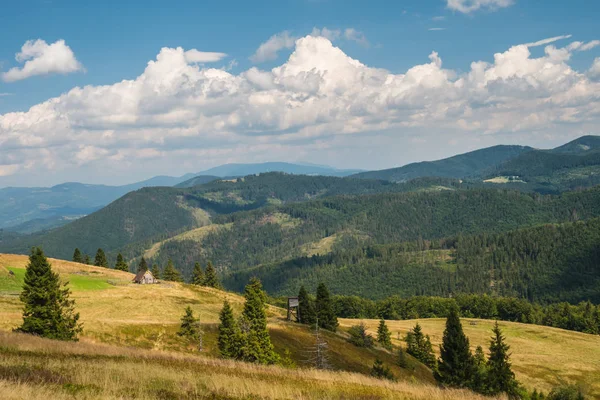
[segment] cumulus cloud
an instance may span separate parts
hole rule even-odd
[[[600,78],[600,57],[599,57],[595,59],[591,67],[588,72],[589,76],[593,78]]]
[[[265,42],[261,44],[254,54],[250,58],[251,61],[255,63],[260,63],[276,59],[279,51],[283,49],[292,49],[297,38],[293,36],[292,37],[288,31],[283,31],[272,36]]]
[[[516,45],[494,55],[492,62],[474,61],[466,72],[444,68],[441,54],[432,51],[427,60],[400,73],[370,66],[350,57],[325,37],[308,35],[297,40],[287,61],[268,71],[254,67],[235,75],[220,68],[205,67],[192,56],[197,51],[178,48],[163,48],[138,77],[108,85],[78,87],[23,111],[0,114],[0,163],[5,182],[8,174],[33,176],[52,171],[79,171],[98,174],[176,170],[183,172],[198,170],[198,160],[209,165],[237,161],[250,162],[292,158],[335,162],[335,157],[364,161],[366,153],[379,162],[381,152],[390,151],[388,165],[403,163],[394,152],[414,145],[410,138],[435,139],[435,143],[470,143],[499,135],[563,135],[570,125],[577,131],[593,132],[600,123],[600,83],[591,77],[600,76],[600,60],[589,71],[579,72],[567,64],[574,48],[547,45],[542,56],[531,55],[531,43]]]
[[[353,41],[365,47],[371,46],[365,35],[361,32],[353,28],[346,28],[344,31],[344,35],[345,39]]]
[[[44,40],[39,39],[27,41],[22,47],[21,52],[17,53],[15,58],[17,62],[25,64],[21,67],[15,67],[4,73],[2,73],[2,77],[5,82],[12,82],[25,79],[37,75],[45,75],[54,73],[65,74],[81,71],[84,71],[84,67],[76,58],[70,47],[68,47],[63,39],[51,44],[47,44]]]
[[[218,52],[204,52],[193,49],[185,52],[185,60],[189,63],[210,63],[219,61],[228,55],[227,54]]]
[[[447,8],[456,11],[467,14],[469,14],[479,10],[483,10],[494,11],[501,8],[505,8],[510,6],[514,4],[514,0],[447,0]]]

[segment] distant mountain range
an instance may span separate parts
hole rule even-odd
[[[179,177],[165,176],[157,176],[150,179],[122,186],[114,186],[78,183],[74,182],[61,184],[51,187],[9,187],[0,189],[0,228],[19,233],[31,233],[60,226],[93,212],[103,207],[127,193],[145,187],[171,186],[190,187],[206,183],[219,178],[244,176],[248,175],[275,171],[293,174],[334,176],[345,176],[360,172],[360,170],[340,170],[330,167],[305,164],[295,164],[280,162],[268,162],[256,164],[227,164],[194,174],[189,173]]]

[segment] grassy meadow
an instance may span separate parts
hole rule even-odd
[[[506,342],[511,346],[513,370],[520,382],[530,389],[536,388],[547,393],[555,386],[562,383],[572,383],[581,385],[587,394],[595,398],[600,398],[600,336],[536,325],[499,321],[500,326],[506,338]],[[397,345],[402,342],[398,339],[398,333],[402,339],[409,330],[413,328],[418,321],[424,333],[429,335],[437,355],[445,326],[445,319],[420,319],[418,320],[386,321],[392,333],[393,344]],[[494,321],[463,318],[462,323],[465,334],[469,337],[472,351],[480,344],[487,354]],[[376,334],[379,320],[362,320],[372,334]],[[345,329],[359,322],[355,319],[340,319],[340,325]]]

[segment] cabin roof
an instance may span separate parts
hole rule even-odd
[[[151,275],[153,279],[154,277],[150,270],[143,271],[143,270],[137,273],[134,279],[134,281],[138,281],[142,279],[146,274],[150,274],[150,277]]]

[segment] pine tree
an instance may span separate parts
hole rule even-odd
[[[78,248],[77,247],[74,251],[73,258],[73,262],[79,263],[83,263],[84,261],[82,254]]]
[[[89,255],[87,253],[84,258],[84,264],[89,265],[91,264],[91,259]]]
[[[61,285],[59,275],[53,272],[50,264],[40,248],[34,248],[31,253],[25,275],[23,289],[19,299],[24,303],[23,324],[16,331],[32,334],[52,339],[76,341],[78,335],[83,330],[79,320],[79,314],[74,311],[74,301],[70,299],[70,291],[66,284]]]
[[[144,271],[144,272],[148,270],[148,266],[146,261],[144,257],[142,257],[138,266],[137,272],[139,272]]]
[[[349,341],[357,347],[361,347],[372,348],[374,344],[374,338],[367,331],[367,329],[364,323],[360,323],[360,324],[352,326],[348,331],[350,336]]]
[[[316,315],[313,303],[310,298],[309,295],[304,286],[301,286],[300,290],[298,294],[298,299],[299,305],[298,310],[300,322],[304,324],[311,325],[315,324],[316,319]]]
[[[158,263],[156,263],[152,266],[151,271],[151,272],[155,279],[161,279],[161,275],[160,270]]]
[[[432,369],[436,369],[436,359],[430,339],[428,335],[424,335],[418,322],[413,329],[414,330],[408,332],[406,337],[407,347],[407,353],[411,355]]]
[[[392,349],[391,334],[386,324],[384,319],[381,319],[378,327],[378,331],[377,340],[381,345],[382,346],[387,349]]]
[[[100,267],[108,268],[108,262],[106,258],[106,256],[104,252],[100,247],[97,251],[94,262],[94,265]]]
[[[383,363],[383,361],[378,358],[377,358],[374,363],[371,371],[371,375],[378,378],[382,379],[395,380],[395,378],[389,367],[385,366]]]
[[[240,343],[239,339],[241,334],[233,314],[233,311],[228,301],[225,299],[220,315],[220,324],[218,330],[218,347],[222,357],[227,358],[238,358],[241,349],[239,347]]]
[[[398,349],[397,358],[397,365],[402,368],[405,369],[409,369],[409,364],[407,356],[406,358],[406,353],[404,349],[400,346]]]
[[[473,390],[480,393],[488,393],[487,384],[487,371],[486,358],[482,346],[477,346],[474,356],[475,371],[471,388]]]
[[[245,289],[245,303],[242,315],[248,324],[248,329],[246,335],[242,358],[246,361],[264,364],[273,364],[277,362],[279,358],[275,352],[267,329],[266,306],[266,295],[262,289],[262,283],[256,278],[252,278]]]
[[[488,373],[487,384],[487,388],[490,394],[507,393],[509,397],[514,398],[518,397],[518,383],[515,378],[515,375],[511,369],[511,364],[509,361],[509,352],[510,346],[504,342],[505,338],[502,333],[496,320],[493,330],[493,336],[490,341],[489,356],[487,364]]]
[[[180,328],[177,334],[180,336],[188,338],[193,341],[198,341],[200,337],[200,324],[199,319],[195,318],[192,310],[190,306],[186,306],[185,313],[183,316],[182,315]]]
[[[205,281],[204,273],[200,263],[196,262],[192,273],[192,278],[191,283],[198,286],[203,286]]]
[[[115,267],[116,270],[127,271],[129,270],[129,268],[123,257],[121,253],[118,253],[116,262]]]
[[[438,363],[438,368],[434,374],[437,380],[445,385],[453,387],[468,387],[471,385],[474,373],[474,363],[473,356],[470,350],[469,341],[463,331],[458,312],[458,308],[454,305],[451,309],[447,319],[442,344],[440,348],[441,357]]]
[[[211,261],[208,261],[206,269],[205,274],[204,286],[220,289],[221,288],[221,284],[217,276],[216,270],[215,269]]]
[[[180,273],[174,266],[171,259],[169,259],[167,265],[164,270],[163,273],[163,279],[166,281],[173,281],[178,282],[182,281],[181,275]]]
[[[329,330],[335,332],[338,326],[338,322],[337,317],[334,311],[332,301],[331,303],[329,292],[327,288],[324,283],[320,283],[317,289],[316,309],[318,320],[321,328]]]

